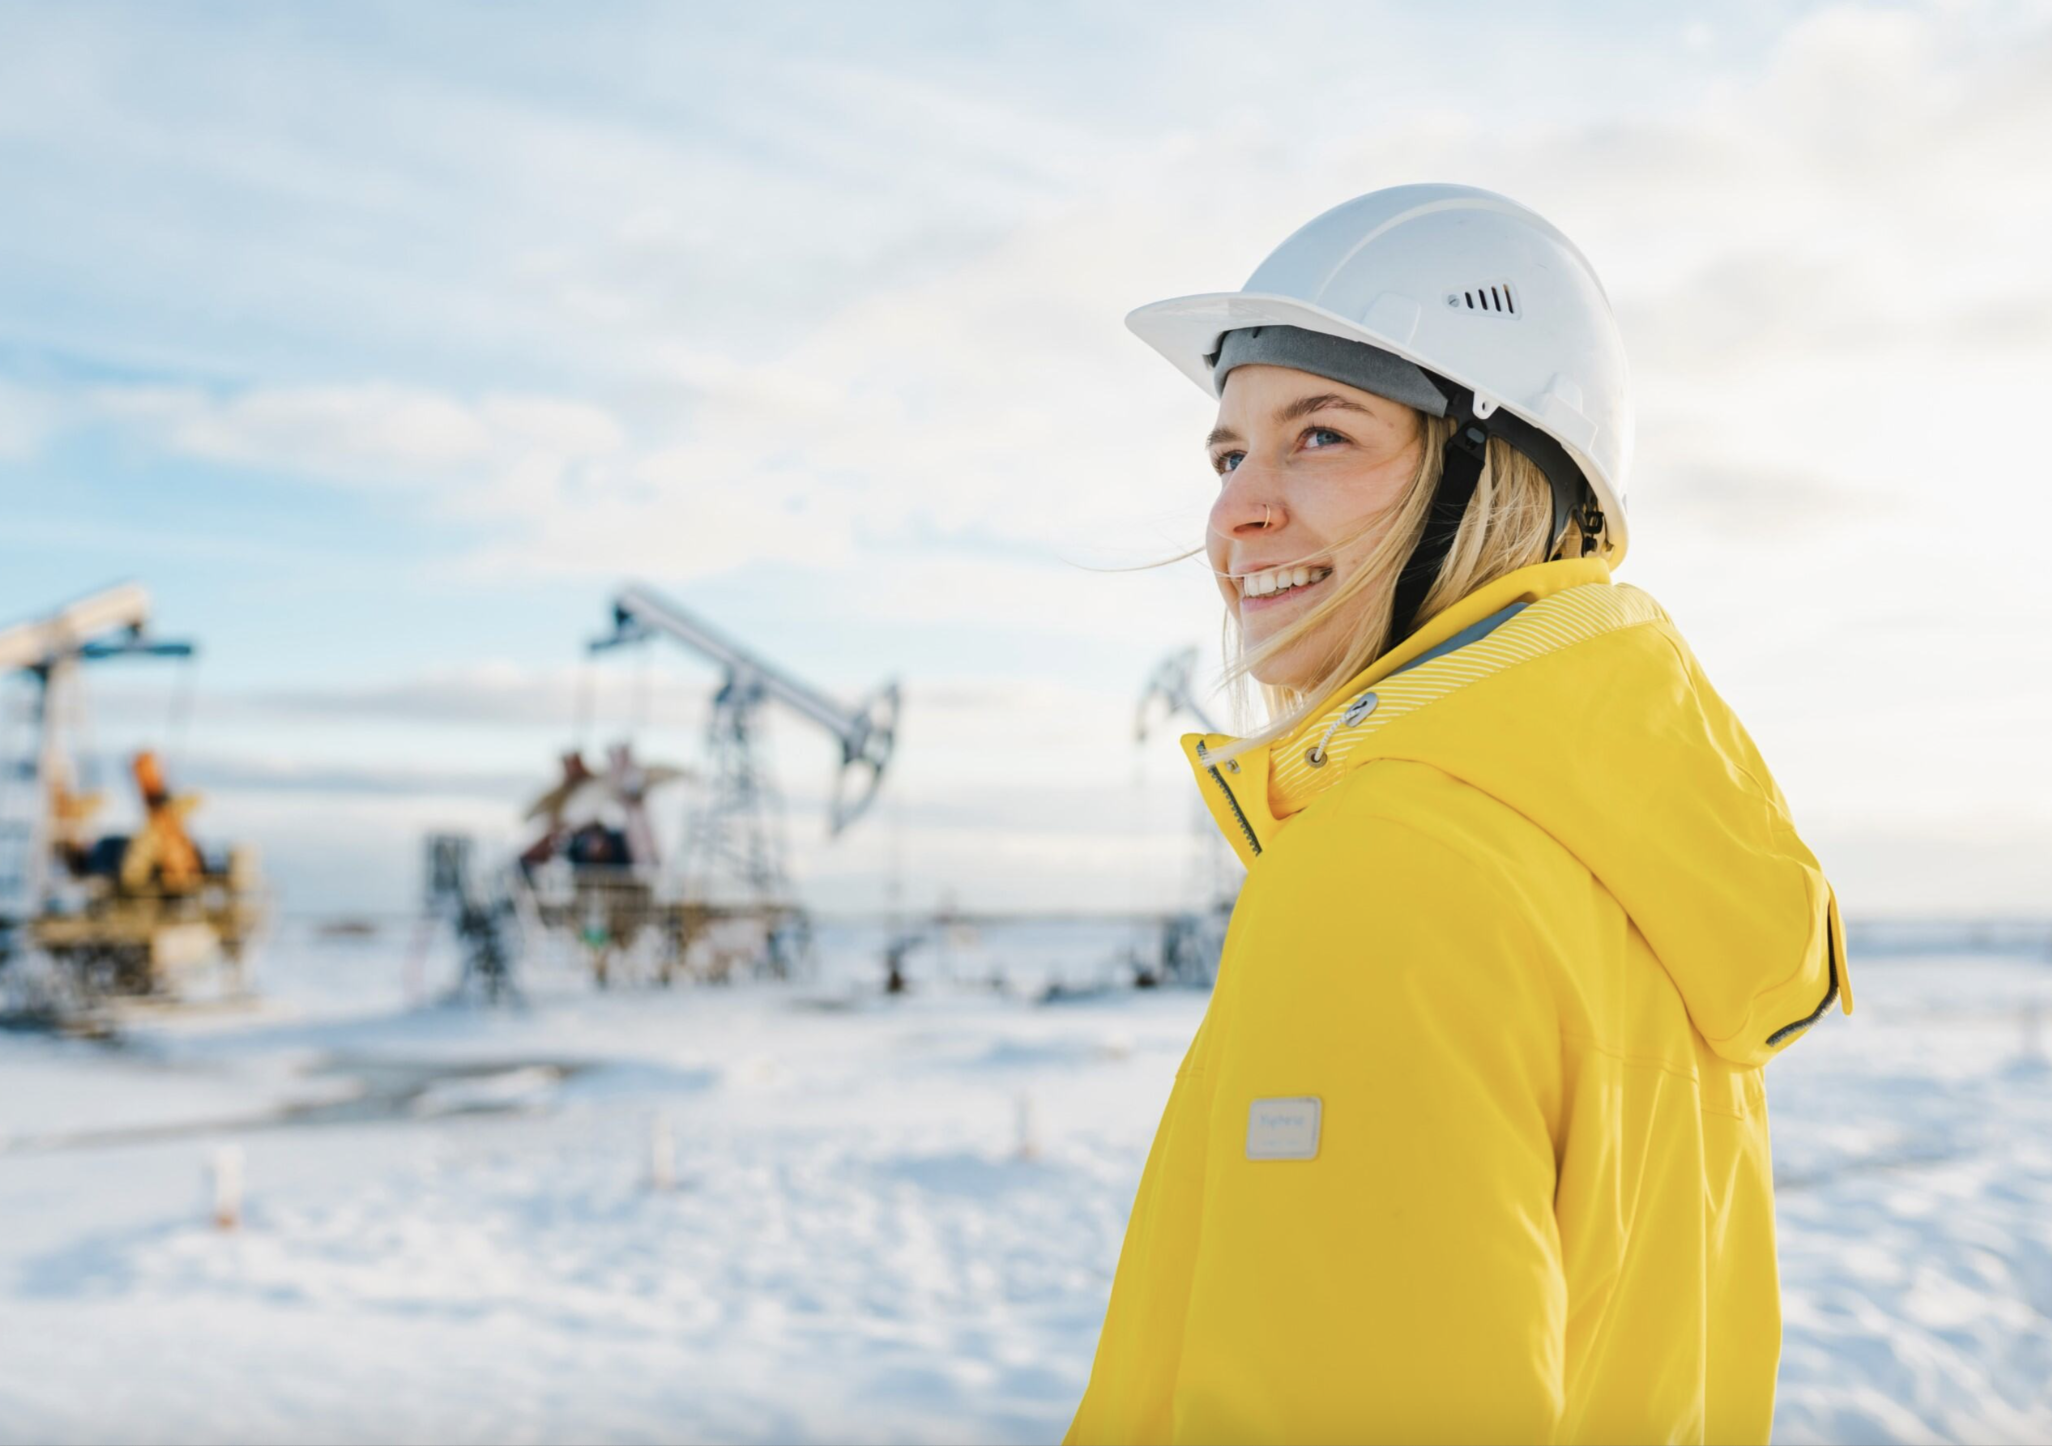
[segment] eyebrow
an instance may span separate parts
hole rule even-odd
[[[1302,397],[1284,405],[1274,413],[1271,420],[1273,425],[1280,426],[1325,409],[1342,409],[1372,416],[1370,409],[1338,394],[1327,393]],[[1220,426],[1210,431],[1205,442],[1207,450],[1224,442],[1236,442],[1242,440],[1239,434],[1228,427]]]

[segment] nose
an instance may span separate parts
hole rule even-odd
[[[1286,525],[1288,518],[1276,480],[1250,461],[1243,461],[1227,478],[1211,510],[1210,525],[1213,536],[1228,544],[1274,532]]]

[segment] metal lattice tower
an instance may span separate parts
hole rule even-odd
[[[763,689],[756,681],[730,674],[715,697],[705,739],[712,773],[706,794],[689,823],[685,849],[685,880],[689,895],[705,902],[780,907],[792,903],[782,797],[771,772],[758,757]]]

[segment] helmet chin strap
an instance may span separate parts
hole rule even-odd
[[[1455,540],[1462,517],[1476,489],[1485,460],[1488,431],[1474,415],[1472,391],[1448,385],[1447,415],[1455,424],[1442,450],[1442,465],[1429,514],[1418,542],[1399,575],[1394,594],[1390,636],[1392,644],[1410,635],[1419,623],[1418,613]]]
[[[1485,419],[1476,417],[1473,391],[1432,375],[1431,379],[1447,398],[1444,415],[1456,424],[1443,447],[1441,472],[1429,516],[1417,544],[1400,573],[1394,595],[1390,638],[1392,646],[1412,634],[1422,620],[1418,614],[1454,543],[1462,519],[1478,485],[1490,436],[1497,435],[1532,461],[1548,480],[1553,500],[1549,558],[1573,521],[1582,528],[1581,555],[1587,556],[1599,549],[1604,517],[1580,470],[1556,440],[1498,408]]]

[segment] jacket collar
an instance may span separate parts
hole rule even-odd
[[[1383,704],[1378,684],[1417,694],[1403,711],[1412,711],[1459,681],[1472,681],[1472,670],[1456,671],[1455,654],[1490,633],[1489,622],[1507,623],[1502,632],[1551,647],[1559,638],[1529,627],[1529,615],[1516,610],[1578,588],[1631,595],[1633,614],[1652,603],[1633,589],[1612,589],[1609,567],[1600,557],[1545,562],[1513,572],[1455,602],[1348,682],[1285,738],[1248,749],[1221,765],[1209,756],[1235,742],[1229,735],[1189,734],[1181,742],[1212,816],[1244,865],[1250,866],[1286,821],[1347,771],[1333,741],[1342,729],[1363,721]],[[1615,607],[1576,610],[1570,626],[1598,629]],[[1497,651],[1496,667],[1506,666],[1544,648],[1511,646]],[[1324,763],[1308,761],[1322,738]]]

